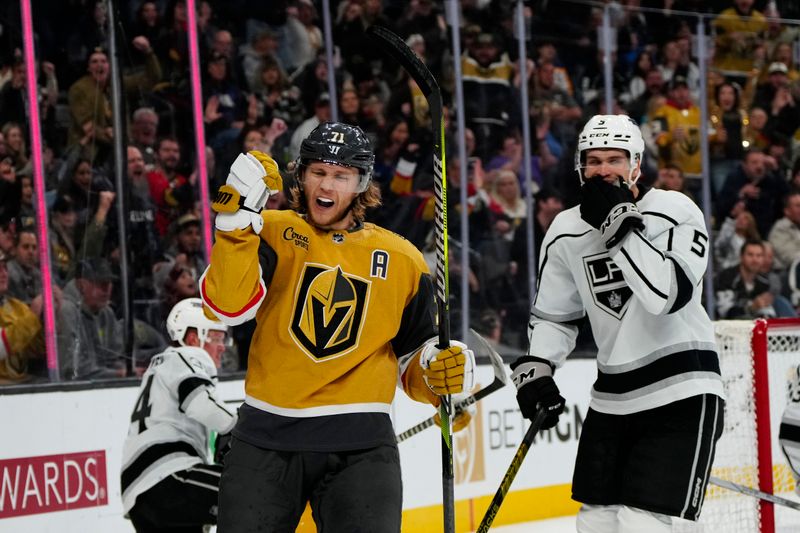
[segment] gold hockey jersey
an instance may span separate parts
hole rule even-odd
[[[20,382],[29,378],[27,371],[28,362],[30,358],[43,356],[45,349],[41,323],[38,318],[24,302],[15,298],[7,297],[0,297],[0,384]]]
[[[232,325],[255,315],[257,323],[249,351],[245,401],[235,435],[251,443],[276,449],[322,451],[357,449],[395,441],[388,413],[399,378],[410,397],[435,404],[437,400],[424,383],[416,354],[424,343],[435,336],[435,305],[430,274],[421,253],[404,238],[370,223],[351,231],[326,231],[314,227],[293,211],[264,211],[264,226],[259,238],[251,229],[217,233],[210,264],[201,281],[201,296],[214,315]]]

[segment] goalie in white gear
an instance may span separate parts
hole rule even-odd
[[[790,369],[787,377],[788,385],[787,403],[782,416],[779,432],[779,441],[781,449],[789,464],[796,486],[795,491],[800,495],[800,366]]]
[[[511,365],[522,415],[532,419],[539,408],[548,412],[543,428],[556,426],[565,402],[552,376],[575,346],[579,320],[588,317],[598,348],[598,376],[591,390],[591,402],[581,433],[572,486],[572,498],[583,503],[576,525],[580,533],[654,533],[671,531],[672,516],[695,520],[699,517],[716,443],[723,428],[723,391],[712,323],[701,305],[702,283],[708,260],[708,236],[702,213],[687,196],[671,191],[651,190],[637,183],[644,145],[638,125],[625,115],[594,115],[580,134],[575,160],[581,184],[580,205],[558,214],[543,241],[539,270],[539,290],[531,307],[528,354]]]
[[[198,297],[179,301],[169,313],[166,325],[172,345],[159,355],[154,356],[143,376],[139,394],[132,413],[128,435],[124,444],[121,483],[123,507],[138,532],[202,531],[203,525],[216,523],[218,487],[222,466],[213,464],[209,449],[212,432],[224,436],[232,430],[237,418],[216,395],[217,372],[226,343],[227,326],[204,315],[202,302]],[[221,445],[222,438],[217,438],[217,445]]]

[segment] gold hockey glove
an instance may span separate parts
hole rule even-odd
[[[269,197],[282,189],[282,179],[276,162],[268,155],[258,151],[252,151],[245,154],[240,154],[234,162],[225,184],[221,186],[211,208],[218,213],[215,223],[218,230],[229,231],[235,229],[243,229],[251,225],[256,233],[260,233],[263,226],[263,220],[260,213]]]
[[[474,372],[475,362],[474,353],[464,344],[458,341],[451,341],[450,346],[441,351],[436,345],[436,341],[430,341],[423,347],[420,357],[420,364],[423,369],[423,377],[427,385],[435,394],[440,395],[456,394],[465,391],[470,391],[474,385]]]

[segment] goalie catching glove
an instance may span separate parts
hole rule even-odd
[[[581,189],[580,206],[581,218],[600,231],[604,243],[607,249],[613,248],[620,243],[629,232],[635,229],[644,230],[643,217],[634,203],[633,194],[625,183],[620,179],[619,187],[609,183],[599,177],[586,180]]]
[[[211,208],[217,213],[215,225],[218,230],[229,231],[236,229],[244,229],[251,226],[258,235],[263,227],[263,220],[260,213],[270,196],[282,190],[282,179],[277,164],[272,157],[260,151],[251,151],[246,154],[240,154],[232,165],[226,183],[220,187]]]
[[[451,341],[450,346],[443,349],[438,348],[435,341],[431,341],[422,349],[419,361],[422,368],[424,381],[433,393],[439,396],[455,394],[463,392],[470,392],[474,386],[474,375],[475,361],[474,354],[465,344],[458,341]]]
[[[556,426],[560,414],[564,411],[565,400],[560,394],[559,390],[553,378],[553,368],[548,360],[530,356],[523,356],[511,365],[512,373],[512,380],[517,389],[517,400],[523,416],[530,420],[534,419],[538,409],[545,409],[546,417],[541,429],[548,429]]]

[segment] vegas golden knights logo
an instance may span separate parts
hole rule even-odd
[[[316,264],[306,264],[297,289],[290,331],[296,341],[313,360],[331,359],[344,355],[356,347],[365,315],[370,286],[370,281],[343,272],[339,266],[333,267]]]

